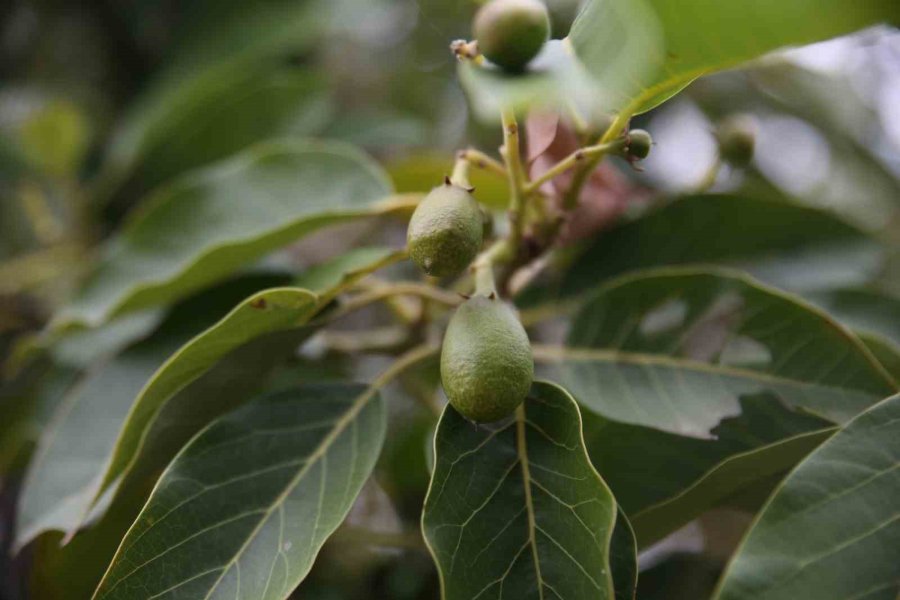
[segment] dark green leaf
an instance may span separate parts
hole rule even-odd
[[[175,335],[157,335],[121,354],[89,376],[59,410],[54,424],[43,435],[38,456],[30,467],[17,524],[17,544],[22,545],[38,532],[49,528],[66,530],[71,534],[81,526],[92,508],[102,512],[101,494],[115,494],[116,483],[132,469],[143,451],[153,426],[164,409],[188,421],[188,414],[208,414],[199,409],[206,399],[201,393],[174,398],[186,406],[167,409],[170,399],[228,355],[256,339],[283,331],[296,331],[321,310],[339,293],[372,271],[395,260],[398,255],[378,252],[369,265],[356,264],[333,287],[317,289],[318,294],[299,288],[274,288],[259,292],[246,299],[219,321],[185,343],[186,338],[198,332],[197,315],[216,315],[203,303],[202,298],[211,297],[219,304],[233,302],[234,293],[222,294],[213,290],[173,314],[178,320]],[[278,344],[265,343],[258,349],[263,359],[271,351],[274,364],[284,354],[274,351]],[[245,374],[251,384],[268,372],[259,366]],[[206,423],[200,419],[193,422],[194,432]],[[246,388],[236,383],[231,391],[237,393]],[[86,427],[92,432],[90,436],[83,435]]]
[[[820,312],[790,296],[758,284],[748,278],[730,272],[670,269],[642,273],[619,279],[601,288],[575,317],[566,348],[544,353],[544,358],[559,363],[554,371],[585,407],[612,420],[651,427],[683,435],[703,437],[725,417],[740,414],[739,397],[769,391],[784,399],[790,406],[801,407],[836,422],[843,422],[894,390],[893,381],[856,338]]]
[[[561,294],[568,296],[590,289],[603,280],[630,270],[656,266],[698,263],[714,263],[738,267],[771,284],[791,290],[805,290],[866,282],[876,275],[883,259],[883,252],[878,243],[863,232],[826,212],[779,201],[724,195],[702,195],[681,198],[641,218],[613,229],[588,247],[565,276],[560,289]]]
[[[16,542],[20,546],[44,529],[72,530],[84,520],[101,485],[103,471],[110,468],[110,454],[114,448],[132,451],[118,464],[117,476],[142,442],[141,436],[159,409],[170,397],[199,376],[227,353],[255,337],[284,327],[298,325],[314,311],[317,297],[306,290],[271,290],[259,293],[249,301],[266,298],[273,292],[284,304],[282,308],[251,309],[247,301],[218,323],[189,342],[190,338],[220,312],[222,305],[243,294],[260,280],[251,278],[234,286],[223,286],[186,303],[173,313],[158,333],[89,371],[79,384],[67,393],[50,424],[42,434],[38,450],[30,466],[21,497],[16,526]],[[141,426],[125,446],[116,442],[124,423],[139,421]],[[168,358],[183,345],[174,357]]]
[[[790,410],[774,395],[741,397],[741,415],[723,420],[712,432],[715,439],[702,440],[607,420],[588,412],[584,413],[585,440],[593,463],[613,490],[619,503],[631,518],[641,547],[679,528],[710,508],[724,504],[730,505],[736,494],[745,499],[748,490],[767,485],[772,477],[777,477],[793,466],[823,438],[816,438],[832,425],[828,421]],[[745,510],[756,510],[765,497],[741,504]]]
[[[861,340],[880,363],[894,378],[894,380],[900,382],[900,346],[886,340],[875,334],[865,333],[859,333],[858,336]]]
[[[99,268],[77,299],[57,317],[57,326],[82,323],[95,325],[124,312],[174,301],[235,271],[241,266],[319,228],[360,216],[380,213],[374,202],[390,193],[391,187],[385,175],[373,161],[348,146],[320,143],[282,141],[257,146],[221,164],[190,175],[152,195],[144,208],[107,247]]]
[[[865,333],[876,334],[896,344],[900,344],[900,299],[886,292],[867,288],[844,288],[812,293],[806,297],[848,326]]]
[[[523,405],[509,421],[476,428],[448,406],[441,419],[435,437],[436,466],[423,515],[423,532],[439,568],[444,600],[475,600],[489,597],[524,599],[556,597],[564,600],[614,598],[609,552],[616,518],[615,499],[589,462],[583,442],[579,412],[570,395],[555,385],[537,382]]]
[[[227,598],[244,597],[275,600],[287,597],[309,571],[319,549],[344,518],[376,462],[384,437],[386,415],[376,389],[363,386],[330,384],[306,386],[267,396],[215,421],[184,448],[164,474],[151,497],[124,540],[94,596],[97,600],[166,596],[172,598]]]
[[[634,600],[638,579],[637,546],[634,530],[623,510],[619,507],[617,511],[616,522],[610,544],[609,558],[615,589],[615,600]]]
[[[852,598],[871,600],[893,600],[900,589],[896,566],[900,563],[900,516],[897,512],[896,500],[900,495],[900,478],[896,475],[900,460],[900,396],[894,396],[872,407],[855,418],[796,467],[775,493],[754,522],[735,554],[719,585],[716,600],[766,600],[806,598],[825,600],[844,600]]]

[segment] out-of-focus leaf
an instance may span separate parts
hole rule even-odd
[[[866,0],[847,11],[841,0],[789,0],[762,4],[748,0],[713,5],[705,0],[689,0],[674,5],[661,0],[590,0],[576,19],[566,40],[550,42],[523,74],[508,75],[490,65],[462,64],[458,73],[476,114],[484,120],[496,120],[501,106],[522,110],[531,107],[577,108],[590,114],[620,112],[628,116],[647,111],[675,95],[697,77],[739,65],[781,47],[806,44],[842,35],[880,22],[900,20],[900,11],[891,0]]]
[[[70,103],[63,101],[52,101],[43,106],[22,123],[19,134],[22,150],[29,160],[40,169],[50,174],[58,176],[74,176],[81,164],[90,143],[91,131],[86,116]]]
[[[422,518],[423,532],[438,566],[444,600],[469,600],[480,597],[535,599],[554,595],[565,600],[615,598],[609,558],[610,544],[616,518],[615,500],[589,461],[583,442],[579,410],[567,392],[552,384],[537,382],[514,418],[506,422],[475,428],[448,405],[441,419],[435,437],[436,466]]]
[[[398,193],[427,192],[438,185],[452,172],[453,160],[452,156],[432,155],[418,155],[403,158],[387,164],[386,168],[393,181]],[[493,209],[505,209],[509,201],[508,183],[503,179],[478,167],[472,167],[469,174],[470,183],[476,188],[475,197],[481,203]]]
[[[900,382],[900,347],[878,335],[864,332],[857,333],[859,338],[885,369],[894,377],[895,381]]]
[[[375,463],[384,438],[385,419],[383,406],[376,389],[353,385],[320,385],[303,387],[267,396],[213,422],[178,455],[161,479],[145,508],[130,530],[93,597],[99,599],[132,598],[166,594],[175,597],[233,598],[242,596],[275,600],[287,597],[308,572],[322,544],[343,520]]]
[[[702,438],[724,418],[740,414],[740,396],[771,391],[793,407],[801,407],[840,424],[894,390],[894,382],[856,338],[825,315],[793,297],[731,272],[667,269],[626,276],[601,288],[575,317],[566,347],[546,352],[544,358],[555,365],[552,372],[589,409],[609,419]]]
[[[165,359],[193,336],[224,313],[238,300],[269,278],[247,278],[230,285],[220,286],[178,307],[155,335],[92,369],[78,384],[70,389],[42,434],[36,454],[30,465],[21,496],[16,525],[16,540],[19,547],[44,529],[68,530],[77,526],[89,510],[121,428],[134,399],[152,393],[156,402],[162,402],[199,376],[216,360],[237,346],[241,335],[246,340],[265,329],[240,331],[232,326],[233,338],[222,338],[227,329],[214,329],[220,341],[232,343],[211,349],[209,353],[198,355],[196,340],[185,347],[194,349],[189,356],[170,362]],[[152,375],[164,367],[168,367],[165,388],[145,386]],[[290,313],[301,314],[310,309],[306,303],[315,303],[315,295],[301,290],[297,297],[304,302]],[[258,310],[261,318],[272,316],[272,311]],[[281,311],[274,311],[276,316],[285,317]],[[193,355],[194,361],[183,361]],[[236,325],[226,317],[227,324]]]
[[[282,331],[297,330],[332,301],[335,296],[375,269],[395,259],[395,254],[378,253],[367,267],[358,263],[332,287],[319,288],[316,293],[300,288],[274,288],[259,292],[244,300],[219,321],[186,343],[184,339],[200,330],[196,315],[210,316],[219,313],[202,306],[187,306],[175,315],[189,323],[179,323],[178,335],[156,335],[121,354],[86,380],[78,393],[72,395],[58,413],[56,425],[46,432],[41,443],[41,454],[31,466],[22,497],[17,526],[17,545],[21,546],[43,529],[60,529],[74,533],[92,509],[102,512],[102,494],[115,495],[117,482],[132,469],[144,451],[152,428],[165,409],[174,414],[176,409],[166,409],[171,399],[189,404],[179,409],[181,414],[196,412],[190,405],[205,402],[205,398],[195,395],[177,396],[178,392],[200,377],[221,360],[255,339]],[[224,298],[213,290],[206,294],[220,302],[234,302],[234,293]],[[90,437],[83,436],[86,426],[92,433]],[[109,382],[119,382],[121,387],[113,388]],[[204,425],[202,421],[195,425],[195,430]],[[89,387],[98,391],[88,395]],[[236,384],[235,390],[245,389]]]
[[[94,326],[122,313],[174,301],[235,271],[238,267],[323,226],[382,211],[374,202],[390,193],[390,182],[373,161],[350,147],[334,144],[283,141],[260,144],[223,163],[185,177],[152,195],[143,209],[107,247],[99,267],[79,296],[55,319],[58,327],[82,323]]]
[[[809,290],[864,282],[875,277],[883,259],[883,251],[877,242],[860,230],[823,211],[795,205],[786,202],[722,195],[702,195],[681,198],[639,219],[622,225],[602,235],[586,249],[564,276],[560,290],[561,295],[570,296],[594,287],[603,280],[627,271],[656,266],[698,263],[733,266],[746,271],[768,283],[791,290]]]
[[[893,23],[900,21],[900,8],[891,0],[866,0],[856,3],[850,8],[840,0],[735,0],[725,3],[691,0],[672,3],[665,0],[590,0],[573,24],[570,39],[577,55],[590,72],[602,83],[611,101],[610,110],[622,110],[628,115],[644,112],[663,102],[699,76],[730,68],[784,46],[804,45],[842,35],[885,21]]]
[[[281,136],[308,136],[318,133],[329,117],[328,97],[323,83],[319,78],[301,70],[280,67],[255,69],[240,68],[220,75],[213,81],[206,82],[176,114],[169,114],[165,129],[155,131],[145,139],[137,175],[141,189],[148,189],[178,174],[226,157],[264,139]]]
[[[900,396],[894,396],[861,413],[796,467],[777,490],[750,528],[725,572],[714,597],[718,600],[769,600],[813,597],[825,600],[855,598],[893,600],[900,590],[896,567],[900,562],[900,518],[897,513],[896,499],[900,494],[900,477],[896,474],[900,460]]]
[[[318,0],[253,1],[243,2],[199,2],[187,6],[182,28],[174,33],[175,39],[162,72],[157,75],[120,125],[104,162],[100,185],[102,196],[110,195],[137,168],[148,168],[146,186],[179,168],[177,162],[170,162],[165,155],[167,145],[176,143],[198,123],[216,138],[212,142],[226,144],[217,148],[194,139],[193,148],[208,157],[221,157],[251,141],[263,140],[310,105],[304,93],[306,75],[292,75],[277,66],[279,57],[309,49],[327,27],[328,7]],[[231,140],[224,134],[234,125],[223,119],[222,107],[247,127]],[[161,159],[169,172],[154,164],[155,159]],[[262,129],[253,137],[252,127],[255,122]],[[195,166],[204,156],[188,157]],[[311,115],[319,113],[314,106]],[[321,99],[320,92],[312,92]]]
[[[866,333],[879,335],[896,344],[900,344],[900,299],[885,292],[866,288],[846,288],[816,292],[805,296],[849,327]]]

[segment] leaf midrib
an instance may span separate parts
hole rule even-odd
[[[319,444],[310,455],[303,467],[288,483],[282,491],[261,514],[259,521],[232,558],[218,569],[222,571],[218,578],[213,582],[203,600],[208,600],[224,577],[243,555],[247,548],[265,524],[275,509],[282,505],[284,501],[315,464],[320,460],[349,425],[371,399],[378,392],[379,388],[374,386],[366,389],[350,406],[343,416],[336,421],[333,429]],[[129,575],[117,581],[103,596],[93,596],[97,600],[101,600],[106,597],[120,584],[128,579]],[[119,553],[110,562],[110,568],[115,564]],[[165,473],[159,478],[162,482],[165,477]]]

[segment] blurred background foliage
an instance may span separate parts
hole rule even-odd
[[[40,0],[10,0],[0,5],[0,364],[6,372],[28,335],[38,333],[78,286],[98,255],[98,244],[140,208],[149,191],[183,173],[227,157],[261,140],[299,136],[336,139],[360,145],[388,168],[398,192],[426,191],[449,170],[454,150],[472,144],[491,149],[499,145],[499,130],[471,120],[448,47],[450,40],[467,37],[475,3],[458,0]],[[662,197],[694,189],[715,160],[714,122],[736,111],[756,114],[760,127],[756,159],[745,172],[722,171],[714,190],[743,192],[772,201],[789,199],[830,210],[897,248],[900,230],[900,35],[877,28],[848,38],[767,57],[750,68],[706,78],[690,86],[679,98],[637,119],[635,124],[651,131],[657,144],[641,173],[616,165],[639,185]],[[431,422],[410,403],[400,403],[378,471],[344,529],[330,541],[297,598],[328,600],[359,598],[436,599],[437,574],[416,533],[418,512],[427,487],[426,452]],[[14,560],[8,556],[13,501],[36,436],[81,366],[44,357],[3,382],[0,401],[0,598],[19,598],[27,585],[49,597],[78,597],[98,579],[136,507],[114,505],[102,522],[61,551],[54,533]],[[708,534],[708,521],[700,521],[643,555],[639,599],[701,598],[708,592],[735,541]],[[900,254],[896,250],[875,283],[813,298],[884,344],[900,344],[895,318],[900,295]],[[272,277],[288,275],[331,254],[330,241],[319,236],[257,267]],[[553,0],[550,4],[556,38],[565,34],[578,9],[578,0]],[[322,365],[302,356],[286,365],[261,386],[274,386],[312,368],[322,378]],[[327,362],[332,376],[375,372],[381,364]],[[505,200],[504,185],[475,179],[485,202],[500,208]],[[399,398],[436,383],[408,378],[389,392]],[[374,523],[393,547],[354,534],[354,527]],[[717,515],[739,532],[745,524],[738,515]],[[122,496],[144,498],[140,482]]]

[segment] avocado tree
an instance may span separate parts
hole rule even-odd
[[[71,103],[44,102],[17,126],[3,155],[1,189],[33,235],[0,245],[0,293],[11,302],[1,325],[4,381],[0,407],[0,484],[5,502],[0,597],[116,600],[245,598],[528,599],[895,600],[900,592],[900,299],[896,268],[900,181],[866,137],[795,90],[813,87],[782,64],[771,68],[764,93],[690,84],[781,49],[900,23],[900,4],[893,0],[700,1],[586,0],[570,23],[539,0],[495,0],[462,8],[430,0],[419,5],[428,32],[416,43],[454,64],[472,120],[468,144],[435,163],[395,160],[382,136],[372,147],[324,92],[330,85],[306,72],[345,24],[385,13],[354,3],[254,2],[193,7],[217,17],[188,31],[148,84],[127,92],[120,124],[91,142],[88,114]],[[815,114],[832,147],[863,170],[855,194],[876,180],[889,188],[887,208],[813,206],[762,177],[754,166],[762,118],[775,113]],[[706,136],[716,155],[690,190],[675,193],[653,180],[654,114],[698,88],[694,101],[716,125]],[[472,26],[467,39],[436,36],[432,20],[442,9]],[[129,21],[131,9],[111,3],[96,10]],[[334,10],[339,25],[314,25],[324,10]],[[396,58],[389,81],[403,80],[403,57]],[[140,36],[125,45],[141,57]],[[42,308],[29,319],[21,303]],[[698,538],[706,550],[686,553]]]

